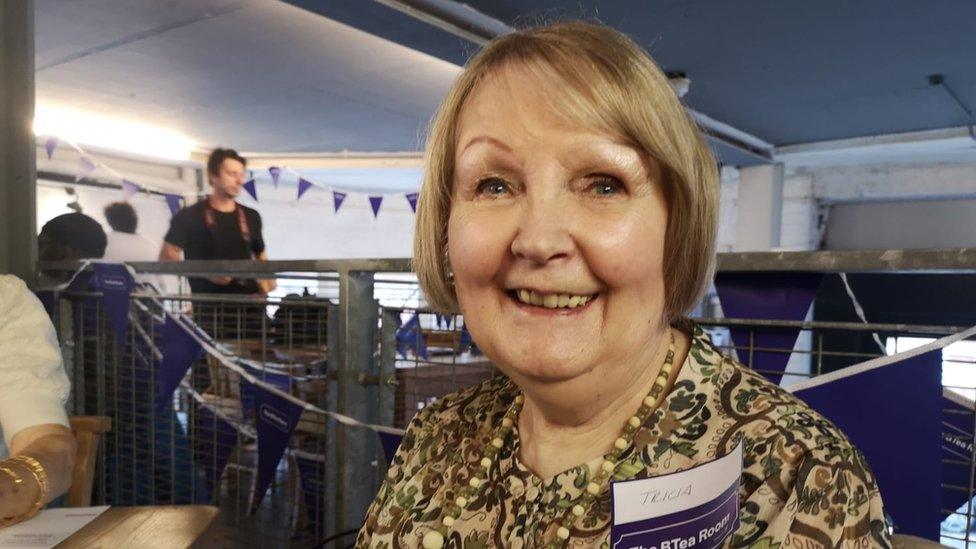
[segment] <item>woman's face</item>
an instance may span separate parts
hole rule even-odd
[[[569,108],[551,90],[554,84],[517,67],[503,69],[481,82],[463,107],[458,125],[452,202],[448,225],[449,256],[459,302],[467,325],[479,347],[516,383],[528,380],[547,382],[568,380],[587,373],[602,364],[625,363],[653,352],[664,311],[663,259],[668,212],[658,165],[639,150],[606,133],[577,125],[559,114]]]

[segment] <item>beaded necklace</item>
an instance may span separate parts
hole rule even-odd
[[[545,545],[543,549],[552,549],[564,547],[570,536],[570,529],[580,517],[584,516],[591,506],[604,491],[622,453],[631,443],[634,435],[640,426],[644,424],[652,412],[659,406],[665,395],[664,391],[671,376],[675,353],[675,340],[673,332],[669,330],[670,342],[666,357],[651,389],[636,412],[626,423],[619,437],[614,441],[613,448],[604,458],[599,470],[593,477],[575,504],[559,519],[555,538]],[[524,396],[520,394],[515,397],[512,405],[503,417],[500,426],[493,434],[490,444],[486,446],[477,471],[470,479],[468,485],[459,490],[455,501],[445,505],[441,515],[441,527],[426,533],[422,539],[423,549],[441,549],[457,519],[469,503],[478,497],[482,485],[487,482],[488,472],[512,431],[522,407]]]

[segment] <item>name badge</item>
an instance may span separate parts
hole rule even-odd
[[[742,441],[725,456],[714,461],[699,465],[687,470],[657,477],[612,483],[612,520],[610,541],[612,549],[662,549],[717,548],[739,527],[739,486],[742,469]]]

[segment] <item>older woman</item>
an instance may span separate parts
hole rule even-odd
[[[730,547],[882,547],[889,543],[879,491],[866,462],[835,426],[762,377],[720,354],[700,328],[681,320],[710,282],[716,227],[717,176],[715,162],[659,69],[640,47],[612,29],[584,23],[564,23],[505,35],[490,44],[469,63],[439,109],[428,142],[428,165],[418,211],[415,250],[416,271],[430,303],[441,310],[460,310],[475,342],[505,375],[445,398],[422,410],[411,424],[358,538],[362,547],[607,547],[612,522],[611,483],[682,471],[727,455],[741,440],[744,454],[739,491],[740,527],[723,542]]]
[[[64,407],[69,391],[69,383],[62,366],[62,359],[54,329],[41,304],[20,279],[7,275],[0,275],[0,430],[3,436],[0,442],[0,528],[31,518],[48,502],[66,492],[70,486],[75,449],[75,438],[69,426]]]

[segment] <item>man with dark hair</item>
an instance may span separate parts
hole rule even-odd
[[[99,259],[103,257],[107,243],[105,232],[97,221],[81,213],[70,213],[55,217],[44,224],[38,236],[38,256],[40,262],[71,262],[86,259]],[[72,272],[42,270],[42,287],[66,281]]]
[[[261,217],[257,211],[237,203],[236,199],[243,186],[246,160],[232,149],[218,148],[210,154],[207,164],[208,181],[212,188],[212,193],[192,206],[183,209],[174,216],[159,255],[160,261],[178,261],[182,259],[216,260],[220,259],[237,260],[268,260],[261,230]],[[189,281],[193,293],[203,293],[265,294],[275,288],[275,280],[248,280],[221,276],[209,278],[190,277]]]
[[[138,217],[134,208],[127,202],[114,202],[105,207],[104,214],[112,230],[107,236],[108,242],[104,256],[105,260],[115,262],[138,261],[154,261],[158,258],[155,250],[157,245],[140,235],[136,234],[138,223]]]

